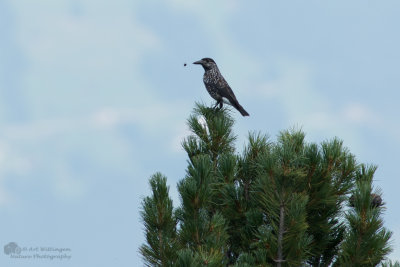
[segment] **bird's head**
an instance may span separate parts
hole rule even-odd
[[[196,64],[203,65],[201,66],[205,69],[203,70],[208,70],[213,68],[217,66],[214,60],[210,58],[204,58],[202,59],[197,61],[192,64]]]

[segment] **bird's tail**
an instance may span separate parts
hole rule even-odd
[[[236,107],[239,112],[240,112],[242,116],[249,116],[249,114],[238,102],[236,106]]]

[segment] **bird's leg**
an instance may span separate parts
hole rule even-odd
[[[214,109],[218,109],[218,110],[222,108],[222,104],[223,104],[221,100],[217,100],[216,105],[215,103]],[[219,105],[219,108],[216,107]]]

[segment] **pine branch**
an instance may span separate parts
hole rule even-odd
[[[342,249],[338,258],[335,264],[339,267],[350,263],[354,266],[375,266],[385,259],[386,255],[391,252],[390,241],[392,233],[383,227],[383,221],[381,217],[382,207],[373,205],[373,196],[377,194],[372,194],[372,179],[377,166],[369,166],[361,165],[360,170],[357,171],[357,180],[355,190],[353,191],[352,202],[354,207],[347,212],[346,217],[349,230],[342,245]]]
[[[247,145],[241,155],[235,154],[233,126],[234,122],[228,109],[224,108],[220,110],[197,104],[187,122],[192,134],[181,143],[188,155],[188,165],[186,175],[177,185],[182,203],[174,212],[165,179],[161,174],[154,175],[150,180],[153,195],[143,200],[141,213],[145,228],[146,242],[140,249],[146,266],[333,266],[366,266],[375,266],[383,261],[391,250],[391,232],[385,228],[381,217],[384,206],[381,191],[372,189],[373,175],[376,167],[359,164],[343,143],[337,138],[317,144],[305,142],[305,135],[301,130],[291,129],[280,133],[276,142],[269,141],[266,135],[250,133]],[[398,266],[398,263],[385,262],[382,266]],[[349,210],[345,211],[345,200],[350,204]]]
[[[140,251],[145,261],[148,266],[170,266],[176,257],[176,250],[177,246],[176,241],[176,220],[173,214],[173,208],[172,201],[169,197],[168,193],[169,189],[166,184],[166,179],[162,174],[158,173],[153,175],[149,182],[152,190],[152,197],[147,197],[143,200],[141,216],[145,226],[146,240],[147,244],[143,244],[140,248]]]

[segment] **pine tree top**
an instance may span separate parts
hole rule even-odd
[[[247,145],[242,153],[236,153],[234,143],[236,137],[233,131],[234,121],[228,109],[213,109],[197,103],[187,122],[192,134],[181,143],[189,158],[185,177],[177,184],[181,202],[178,207],[173,208],[166,185],[166,178],[158,173],[150,179],[153,195],[144,199],[142,215],[147,240],[140,250],[148,266],[329,266],[375,266],[383,262],[387,254],[391,251],[390,240],[392,233],[383,226],[382,213],[384,209],[381,191],[373,189],[373,177],[376,167],[360,164],[337,137],[319,144],[306,142],[305,133],[300,130],[292,129],[280,132],[276,141],[271,141],[265,134],[249,134]]]

